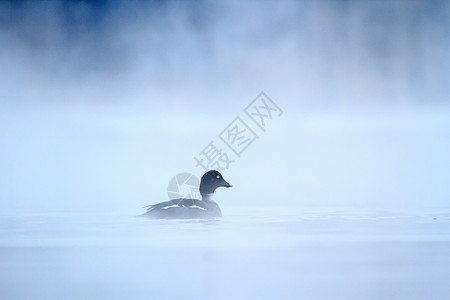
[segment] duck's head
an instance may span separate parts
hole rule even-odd
[[[212,194],[219,187],[232,187],[232,185],[225,181],[221,173],[215,170],[210,170],[203,175],[201,179],[200,186],[200,194],[203,196],[208,194]]]

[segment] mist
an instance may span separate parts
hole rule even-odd
[[[85,298],[108,299],[328,299],[332,298],[353,299],[447,299],[450,294],[449,285],[450,113],[450,38],[450,3],[445,1],[98,1],[0,1],[0,294],[7,299],[76,299]],[[169,200],[171,181],[179,173],[190,173],[200,178],[206,170],[196,161],[212,143],[229,156],[229,164],[220,172],[233,187],[216,189],[215,198],[224,216],[217,220],[154,220],[133,217],[145,212],[144,206]],[[249,144],[238,151],[226,143],[227,129],[241,121],[253,134]],[[255,107],[266,114],[251,114]],[[267,107],[253,105],[263,100]]]
[[[40,3],[23,1],[0,3],[0,84],[0,130],[1,150],[0,204],[2,209],[102,209],[106,208],[136,210],[143,205],[167,198],[167,183],[176,174],[187,171],[199,177],[204,171],[192,159],[232,121],[263,90],[284,112],[283,116],[273,121],[266,132],[224,173],[235,186],[222,205],[282,204],[393,207],[448,207],[450,189],[446,181],[450,174],[449,141],[450,134],[449,85],[449,41],[446,31],[449,25],[449,5],[445,2],[382,2],[342,1],[321,3],[311,2],[226,2],[201,1],[195,4],[176,2],[75,2],[53,1]]]

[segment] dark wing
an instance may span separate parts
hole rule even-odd
[[[148,207],[147,212],[148,213],[155,210],[165,210],[173,208],[196,208],[204,210],[208,209],[207,208],[204,201],[199,200],[195,199],[186,199],[180,198],[182,199],[175,199],[160,203],[152,205],[146,206]]]
[[[220,209],[217,204],[212,206],[207,202],[195,199],[175,199],[164,202],[148,206],[148,210],[142,216],[158,219],[200,219],[221,217],[221,213]]]

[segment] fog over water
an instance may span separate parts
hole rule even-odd
[[[450,38],[450,4],[445,1],[261,1],[200,1],[196,3],[176,1],[44,1],[1,1],[0,6],[0,247],[0,289],[12,298],[29,298],[33,291],[44,297],[141,298],[150,293],[160,300],[168,288],[172,297],[239,299],[274,299],[327,298],[335,292],[351,298],[448,296],[448,268],[450,197]],[[234,187],[217,190],[216,197],[225,218],[216,222],[153,222],[129,217],[145,212],[142,206],[168,200],[167,186],[172,176],[185,171],[200,177],[205,171],[193,160],[212,140],[235,161],[222,174]],[[217,137],[238,115],[259,137],[238,157]],[[284,113],[268,121],[264,132],[243,111],[263,90]],[[185,281],[179,285],[185,292],[173,290],[164,278],[173,278],[178,266]],[[341,275],[360,284],[356,290],[345,284]],[[36,261],[35,269],[26,275],[30,261]],[[183,260],[186,251],[193,253],[193,261]],[[159,262],[146,259],[158,256]],[[100,271],[109,266],[113,272]]]
[[[44,2],[1,3],[0,57],[2,68],[0,73],[1,137],[1,208],[102,207],[106,205],[124,209],[165,198],[167,181],[178,172],[188,171],[200,176],[203,171],[192,159],[213,139],[263,90],[285,111],[282,117],[273,121],[260,137],[226,173],[236,187],[226,201],[231,204],[269,202],[276,196],[280,203],[391,205],[446,206],[450,188],[444,179],[449,177],[449,53],[448,25],[449,5],[445,2],[400,2],[394,3],[351,1],[323,3],[307,2],[201,2],[193,5],[177,2],[115,2]]]

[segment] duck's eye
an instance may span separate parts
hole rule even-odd
[[[217,175],[217,179],[221,178],[219,177],[221,176]]]

